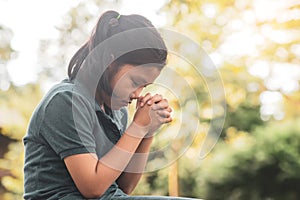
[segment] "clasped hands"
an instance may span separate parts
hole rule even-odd
[[[135,128],[140,130],[136,131],[135,130],[137,138],[138,137],[143,137],[147,136],[148,137],[152,136],[155,131],[163,124],[170,123],[172,120],[171,114],[172,110],[170,106],[169,105],[168,100],[163,98],[162,95],[157,94],[153,96],[149,93],[148,92],[145,96],[141,96],[137,99],[136,108],[137,109],[134,116],[132,124]]]

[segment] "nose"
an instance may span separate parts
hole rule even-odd
[[[143,89],[143,87],[141,87],[135,90],[135,91],[131,93],[130,98],[131,99],[138,99]]]

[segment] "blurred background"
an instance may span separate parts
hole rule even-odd
[[[226,97],[226,120],[219,139],[213,150],[204,159],[199,156],[204,139],[209,136],[207,132],[213,116],[209,93],[203,80],[194,88],[200,110],[196,118],[200,124],[192,143],[182,156],[161,169],[146,173],[133,194],[140,195],[166,195],[194,197],[206,199],[300,199],[300,93],[299,89],[300,71],[300,2],[296,0],[156,0],[149,1],[141,0],[66,0],[62,1],[56,0],[0,0],[0,200],[22,199],[23,189],[23,160],[24,155],[22,141],[32,112],[46,91],[54,84],[65,78],[68,61],[89,35],[99,15],[105,10],[113,9],[125,14],[142,14],[151,20],[156,27],[172,29],[189,37],[199,44],[214,62],[222,79]],[[200,78],[191,70],[178,70],[186,80],[196,80]],[[179,69],[190,69],[187,63],[173,61],[171,56],[170,63]],[[190,109],[189,93],[180,109]],[[160,147],[162,141],[157,139],[153,145],[154,149]],[[154,158],[150,163],[159,163]]]

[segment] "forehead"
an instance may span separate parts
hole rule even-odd
[[[134,79],[142,80],[148,83],[154,81],[160,73],[161,70],[158,67],[154,66],[146,66],[140,65],[142,66],[124,65],[120,71],[121,72],[123,76]]]

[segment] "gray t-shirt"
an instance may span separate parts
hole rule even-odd
[[[63,159],[68,156],[85,153],[96,153],[99,159],[112,148],[114,144],[125,130],[127,123],[127,111],[125,107],[119,110],[108,111],[108,113],[103,112],[92,96],[89,96],[82,85],[65,80],[52,88],[45,96],[35,110],[31,118],[27,132],[23,140],[25,148],[24,185],[25,187],[24,199],[84,199],[76,187],[66,167]],[[114,182],[100,199],[110,199],[111,196],[124,194]]]

